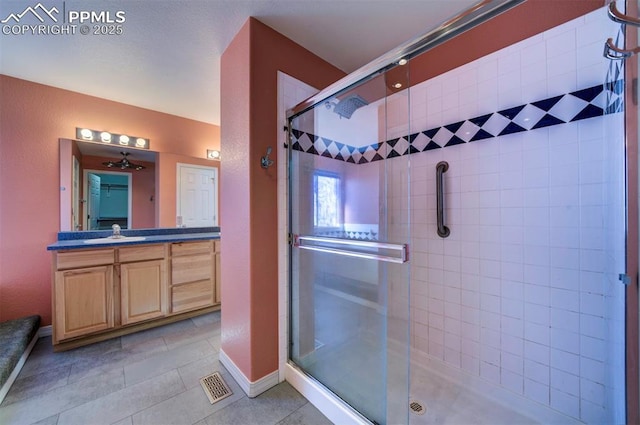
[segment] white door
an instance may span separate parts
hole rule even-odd
[[[88,225],[88,230],[98,230],[98,220],[100,213],[100,200],[101,180],[99,176],[91,173],[88,176],[88,191],[89,195],[87,201],[87,209],[88,213],[87,217]]]
[[[217,168],[211,167],[196,166],[185,164],[177,164],[177,186],[178,190],[177,199],[177,225],[184,227],[208,227],[217,225]]]
[[[79,162],[75,155],[73,156],[72,183],[73,188],[72,191],[72,230],[76,231],[80,229],[80,222],[81,218],[80,213],[80,195],[79,191],[80,187],[80,167]]]

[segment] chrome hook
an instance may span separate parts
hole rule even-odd
[[[261,167],[265,169],[266,169],[272,165],[273,165],[274,161],[269,158],[269,156],[272,152],[272,148],[269,146],[267,148],[265,156],[261,157]]]

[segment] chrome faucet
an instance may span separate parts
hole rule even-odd
[[[120,238],[123,236],[120,234],[121,228],[118,224],[114,224],[112,225],[113,233],[112,237],[115,238]]]

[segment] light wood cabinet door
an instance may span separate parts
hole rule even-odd
[[[54,289],[55,293],[54,340],[58,341],[108,329],[114,327],[114,309],[113,266],[109,265],[55,272]]]
[[[133,323],[165,316],[167,311],[167,295],[168,289],[166,273],[166,263],[163,259],[143,262],[120,264],[121,312],[122,325],[127,325]]]

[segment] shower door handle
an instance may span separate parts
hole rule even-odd
[[[436,190],[437,200],[436,204],[437,210],[437,233],[440,237],[445,238],[450,235],[450,229],[444,225],[444,195],[443,174],[449,169],[449,164],[445,161],[440,161],[436,166]]]
[[[397,244],[382,242],[323,237],[300,235],[293,235],[293,246],[302,249],[335,254],[345,256],[396,263],[404,263],[408,261],[408,253],[407,244]]]

